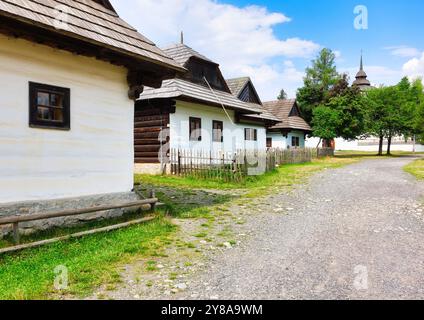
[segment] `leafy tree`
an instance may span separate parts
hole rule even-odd
[[[325,103],[328,99],[328,95],[330,90],[337,82],[341,78],[337,71],[335,63],[335,54],[329,49],[323,49],[315,60],[312,61],[312,66],[306,69],[306,75],[304,78],[304,86],[297,91],[297,102],[306,121],[311,122],[312,120],[314,108]]]
[[[337,137],[341,137],[347,140],[353,140],[364,134],[365,128],[365,107],[364,98],[358,88],[349,86],[349,79],[347,75],[343,75],[333,86],[329,91],[327,101],[314,109],[312,122],[313,126],[313,135],[322,139],[333,139]]]
[[[424,89],[423,84],[421,79],[417,79],[412,82],[410,89],[410,102],[411,106],[406,108],[405,112],[410,112],[413,116],[410,124],[412,136],[416,137],[424,143]]]
[[[337,132],[340,125],[340,117],[338,111],[323,105],[316,107],[313,111],[313,116],[312,125],[313,135],[320,138],[317,148],[320,145],[322,140],[325,139],[329,140],[333,139],[337,137]]]
[[[284,89],[281,89],[280,93],[277,99],[280,100],[286,100],[288,96]]]
[[[385,134],[385,123],[386,113],[387,111],[384,104],[385,87],[380,87],[369,90],[366,95],[366,100],[365,104],[366,108],[365,112],[366,116],[365,121],[366,130],[365,131],[367,135],[379,137],[379,149],[378,154],[381,155],[383,154],[383,145]]]
[[[349,85],[349,78],[345,73],[329,92],[329,100],[326,104],[327,107],[338,111],[340,123],[337,129],[337,137],[341,137],[346,140],[354,140],[363,135],[365,130],[365,107],[364,98],[358,87],[352,86]]]
[[[406,122],[404,110],[402,107],[402,100],[403,96],[399,86],[383,87],[370,90],[367,93],[367,133],[370,135],[375,135],[379,137],[379,155],[383,155],[383,146],[384,138],[387,138],[388,142],[387,154],[391,154],[391,145],[393,136],[403,135],[406,131]]]

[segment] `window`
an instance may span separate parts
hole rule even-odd
[[[29,85],[30,96],[29,107],[29,124],[31,127],[46,128],[69,130],[70,128],[70,89],[35,83],[30,82]]]
[[[201,120],[200,118],[196,118],[190,117],[190,141],[202,141],[201,128]]]
[[[248,141],[257,141],[257,129],[246,128],[245,131],[245,140]]]
[[[224,141],[223,132],[223,122],[221,121],[213,121],[213,142],[222,142]]]
[[[273,143],[272,138],[267,138],[266,143],[267,148],[272,148],[272,141]]]
[[[292,137],[292,147],[300,147],[300,138],[298,137]]]

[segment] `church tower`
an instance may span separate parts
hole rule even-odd
[[[361,89],[359,90],[367,90],[371,88],[371,84],[369,80],[367,79],[367,75],[364,70],[363,65],[363,61],[362,52],[361,54],[360,65],[360,69],[356,76],[356,80],[353,82],[353,86],[357,86]]]

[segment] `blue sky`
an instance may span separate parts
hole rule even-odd
[[[415,77],[424,75],[424,45],[422,33],[424,29],[424,2],[420,0],[364,0],[360,1],[348,0],[153,0],[112,0],[119,14],[160,47],[178,41],[180,29],[184,31],[187,44],[220,64],[225,77],[251,76],[263,100],[274,99],[280,88],[285,88],[293,98],[298,87],[302,85],[304,70],[320,49],[327,47],[337,52],[337,65],[340,71],[347,72],[353,77],[358,68],[361,48],[363,50],[365,67],[371,82],[376,85],[383,84],[394,84],[404,75]],[[368,11],[368,30],[358,30],[354,28],[354,8],[359,5],[365,5]]]

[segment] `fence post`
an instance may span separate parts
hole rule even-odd
[[[17,245],[21,244],[20,243],[20,238],[19,227],[19,223],[13,223],[13,233],[14,243]]]
[[[178,151],[178,170],[177,168],[178,175],[181,175],[181,152],[179,148]]]

